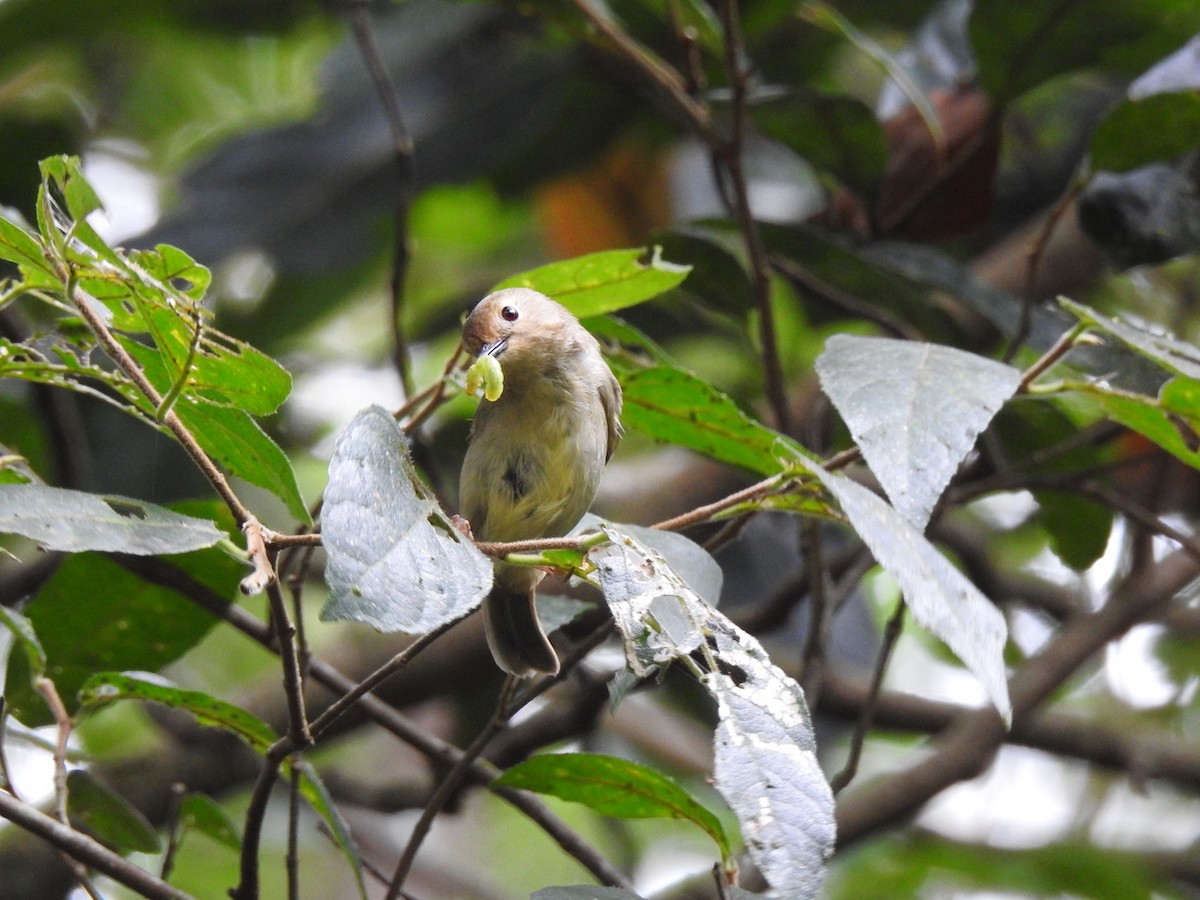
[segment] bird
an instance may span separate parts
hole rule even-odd
[[[504,288],[485,296],[468,315],[463,326],[463,348],[478,361],[490,356],[499,362],[504,382],[498,396],[485,375],[485,396],[476,411],[460,475],[459,510],[477,541],[506,542],[567,535],[591,506],[602,474],[621,437],[622,388],[603,358],[598,342],[563,305],[530,288]],[[558,673],[559,659],[537,617],[534,595],[544,574],[540,569],[496,561],[493,585],[483,604],[486,639],[499,668],[519,677]]]

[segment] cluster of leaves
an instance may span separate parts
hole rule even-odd
[[[532,286],[567,304],[603,342],[624,390],[626,427],[650,440],[685,448],[762,480],[676,523],[721,523],[766,510],[846,527],[901,590],[904,610],[979,680],[993,709],[990,722],[1019,726],[1044,696],[1011,688],[1008,665],[1019,660],[1002,613],[925,533],[943,508],[989,489],[956,478],[968,460],[1090,477],[1110,463],[1106,449],[1082,445],[1081,426],[1115,422],[1194,469],[1200,467],[1200,355],[1192,344],[1069,300],[1034,313],[1011,295],[984,286],[947,255],[910,245],[867,244],[806,225],[753,223],[747,206],[728,221],[705,221],[658,234],[650,247],[590,254],[509,277],[496,286]],[[45,159],[32,228],[13,214],[0,219],[0,255],[18,274],[0,287],[0,312],[21,310],[30,333],[0,339],[0,378],[94,397],[182,445],[221,499],[166,508],[142,500],[46,486],[15,450],[0,446],[0,531],[67,555],[21,611],[0,606],[0,622],[12,635],[2,715],[59,728],[57,814],[122,853],[164,851],[161,880],[150,886],[98,849],[78,858],[149,896],[169,896],[170,859],[190,829],[202,832],[242,853],[241,897],[256,896],[258,835],[271,783],[282,773],[322,819],[365,896],[363,857],[318,772],[301,759],[308,743],[324,744],[333,715],[306,721],[295,642],[272,583],[272,630],[234,614],[247,558],[262,570],[315,538],[264,531],[225,475],[267,489],[304,528],[312,523],[288,457],[255,419],[275,413],[291,391],[289,372],[253,346],[216,330],[203,303],[211,273],[176,246],[126,251],[109,246],[87,221],[100,204],[73,157]],[[941,3],[934,23],[959,22],[974,54],[978,87],[996,109],[956,137],[943,99],[913,82],[906,67],[828,3],[762,4],[744,33],[771,86],[746,91],[733,29],[702,3],[594,5],[542,13],[664,92],[738,187],[720,117],[730,114],[811,164],[824,184],[854,209],[859,238],[945,235],[938,199],[961,199],[955,173],[992,180],[986,152],[1000,116],[1050,79],[1085,67],[1146,73],[1098,124],[1077,182],[1175,159],[1197,144],[1196,74],[1165,40],[1164,18],[1177,28],[1200,28],[1194,8],[1162,0],[1095,12],[1082,3],[1013,5]],[[613,682],[614,697],[671,669],[691,675],[711,697],[715,785],[733,814],[717,813],[657,770],[608,755],[547,753],[506,769],[492,789],[542,791],[619,818],[668,817],[690,821],[716,842],[725,879],[734,879],[739,841],[776,896],[817,897],[837,841],[834,796],[818,762],[806,692],[753,636],[715,609],[720,568],[699,545],[618,523],[594,521],[571,547],[507,555],[509,563],[555,567],[599,588],[620,634],[628,669]],[[407,433],[416,423],[371,407],[344,428],[332,453],[320,517],[329,595],[322,618],[433,638],[471,612],[490,588],[492,562],[456,529],[410,456]],[[814,371],[886,500],[842,472],[850,456],[822,459],[780,428],[770,427],[626,319],[664,297],[719,321],[756,349],[775,421],[787,421],[782,367],[770,333],[790,299],[819,317],[850,312],[895,333],[942,342],[840,335],[823,342]],[[66,772],[66,733],[95,711],[130,700],[172,707],[238,738],[263,760],[263,776],[241,830],[204,794],[187,794],[162,833],[83,769]],[[291,715],[286,733],[227,701],[153,677],[200,642],[222,619],[282,653]],[[814,87],[818,63],[849,47],[896,79],[944,169],[928,177],[895,171],[900,128],[848,94]],[[1048,535],[1061,559],[1082,572],[1104,552],[1115,509],[1032,477]],[[967,311],[1036,350],[1021,369],[995,361],[963,325]],[[346,684],[318,659],[305,665],[339,694],[337,713],[363,699],[394,667]],[[461,776],[487,782],[496,773],[408,731],[406,738]],[[48,837],[47,823],[9,806],[6,783],[0,813]],[[451,368],[421,396],[436,405],[459,384]],[[690,49],[688,80],[663,63],[680,44]],[[812,52],[770,55],[771,42],[787,36]],[[728,83],[731,90],[697,100],[684,86]],[[501,703],[504,720],[549,684]],[[543,896],[596,897],[596,888],[560,888]],[[560,607],[545,620],[568,625],[581,609]],[[1148,129],[1168,116],[1178,127]]]

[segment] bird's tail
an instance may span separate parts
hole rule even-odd
[[[536,580],[533,584],[523,584],[521,579],[508,579],[499,577],[483,605],[486,637],[495,660],[502,669],[519,677],[529,677],[539,673],[558,674],[560,661],[537,617],[535,603]]]

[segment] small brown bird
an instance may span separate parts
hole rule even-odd
[[[470,312],[463,329],[464,348],[475,357],[493,356],[502,365],[503,387],[495,401],[483,400],[477,410],[460,478],[460,507],[477,538],[489,541],[513,541],[565,535],[580,520],[592,502],[604,467],[620,440],[621,391],[595,340],[564,307],[542,294],[526,288],[507,288],[488,295]],[[537,618],[533,594],[544,573],[537,569],[496,563],[495,583],[483,606],[488,642],[499,667],[517,676],[558,672],[559,660]]]

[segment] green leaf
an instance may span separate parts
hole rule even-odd
[[[601,814],[618,818],[674,818],[692,822],[709,834],[717,844],[725,861],[730,859],[729,840],[718,818],[675,782],[652,768],[612,756],[584,753],[548,753],[536,755],[509,769],[494,781],[493,785],[532,791],[583,804]]]
[[[288,770],[299,775],[299,792],[311,808],[320,816],[333,840],[350,867],[355,878],[360,900],[367,900],[361,854],[348,824],[341,814],[324,784],[310,765],[292,756],[285,764]]]
[[[79,690],[79,699],[85,708],[94,709],[115,701],[128,700],[152,702],[191,713],[199,724],[220,729],[238,736],[260,753],[265,753],[277,739],[275,731],[266,723],[243,708],[211,696],[203,692],[178,688],[165,680],[132,673],[102,672],[89,678]]]
[[[815,366],[824,390],[841,415],[895,508],[920,530],[924,529],[940,496],[988,423],[1019,386],[1022,374],[1013,367],[954,348],[919,342],[841,334],[831,337]]]
[[[900,333],[917,332],[949,343],[961,333],[961,327],[945,304],[931,300],[931,287],[873,258],[868,249],[855,247],[849,242],[804,225],[782,225],[763,223],[760,227],[764,242],[772,257],[783,261],[787,273],[791,268],[807,293],[834,310],[841,319],[847,308],[856,313],[860,308],[869,319],[887,322]]]
[[[653,439],[686,447],[721,461],[765,475],[772,475],[793,469],[807,469],[808,454],[799,444],[757,422],[740,410],[733,400],[695,376],[678,369],[660,366],[628,372],[622,379],[624,425],[644,433]]]
[[[158,853],[162,849],[158,835],[148,820],[124,798],[94,778],[86,770],[76,769],[67,774],[68,813],[71,820],[80,825],[103,843],[124,852]]]
[[[611,366],[617,371],[654,365],[675,366],[668,353],[652,339],[637,328],[620,318],[611,314],[581,319],[581,324],[599,340]]]
[[[46,666],[46,654],[31,622],[19,612],[0,605],[0,624],[6,627],[23,650],[33,681],[43,676]]]
[[[1093,170],[1127,171],[1153,162],[1170,160],[1200,146],[1200,91],[1189,90],[1154,95],[1121,103],[1100,122],[1092,136],[1090,161]]]
[[[52,345],[48,349],[42,341],[37,347],[0,338],[0,376],[72,390],[109,403],[127,412],[144,417],[136,408],[142,400],[140,392],[132,382],[118,371],[86,361],[88,355],[80,348],[65,344]],[[90,382],[108,387],[109,391],[101,391]]]
[[[213,404],[238,408],[255,415],[266,415],[275,412],[291,391],[291,375],[271,358],[249,345],[202,325],[201,336],[195,352],[191,352],[195,323],[180,317],[172,310],[150,309],[145,316],[153,324],[158,350],[127,337],[122,337],[121,343],[142,367],[159,392],[165,394],[187,370],[182,395]]]
[[[26,277],[33,272],[41,272],[53,278],[53,270],[47,261],[39,242],[18,225],[0,217],[0,258],[14,263],[21,267]]]
[[[1007,626],[1003,614],[957,569],[896,510],[872,492],[848,478],[816,469],[816,474],[836,498],[852,526],[879,564],[895,578],[914,617],[920,625],[944,642],[982,684],[993,705],[1006,721],[1012,720],[1003,652],[1007,639]]]
[[[332,592],[320,618],[366,622],[379,630],[423,633],[466,614],[480,604],[492,585],[492,563],[456,529],[420,480],[409,456],[407,440],[390,414],[376,405],[359,412],[340,434],[331,457],[322,518],[322,535],[328,562],[324,574]]]
[[[209,796],[198,793],[189,793],[183,799],[180,805],[179,818],[181,837],[188,831],[195,830],[234,850],[240,849],[241,841],[237,828],[222,806]]]
[[[90,676],[99,671],[120,670],[155,671],[196,645],[218,621],[175,590],[145,581],[104,556],[84,552],[65,559],[24,611],[38,636],[46,656],[46,673],[53,681],[69,712],[76,707],[75,693]],[[168,558],[174,569],[221,596],[234,597],[245,566],[217,547]],[[29,726],[49,724],[54,720],[34,689],[28,663],[23,654],[10,654],[4,694],[15,717]]]
[[[90,550],[149,555],[180,553],[211,546],[225,536],[211,521],[186,516],[157,505],[113,495],[106,496],[34,484],[0,484],[0,533],[20,534],[52,550],[75,552]]]
[[[1042,522],[1051,540],[1052,549],[1065,564],[1080,572],[1087,570],[1103,555],[1108,545],[1114,513],[1109,506],[1072,493],[1045,490],[1033,492],[1040,510]]]
[[[1083,323],[1113,336],[1128,347],[1171,372],[1194,379],[1200,379],[1200,348],[1164,333],[1107,317],[1082,304],[1060,297],[1059,304]]]
[[[43,160],[40,165],[43,181],[55,183],[60,189],[67,204],[66,211],[75,219],[84,219],[93,212],[103,207],[99,197],[86,179],[82,175],[80,159],[74,156],[59,155]]]
[[[1096,383],[1076,389],[1077,394],[1090,397],[1098,401],[1113,420],[1139,433],[1156,445],[1192,467],[1200,469],[1200,406],[1187,407],[1181,412],[1172,407],[1185,397],[1198,389],[1197,382],[1188,379],[1177,379],[1166,384],[1159,396],[1167,396],[1166,401],[1139,395],[1107,390]],[[1177,382],[1183,382],[1168,393],[1167,388]]]
[[[649,251],[642,249],[604,251],[546,265],[506,279],[495,286],[494,290],[511,287],[527,287],[544,293],[564,305],[579,318],[596,316],[638,304],[680,284],[689,273],[690,267],[673,264],[662,259],[659,247]]]
[[[103,207],[99,197],[82,173],[80,159],[73,156],[56,156],[42,160],[40,166],[43,182],[39,191],[38,206],[39,229],[49,245],[73,261],[84,262],[97,258],[114,265],[121,271],[126,271],[124,262],[87,222],[87,217]],[[64,236],[62,228],[68,228],[67,237],[79,243],[73,244]],[[66,209],[57,208],[60,197]],[[78,249],[80,245],[87,250]]]

